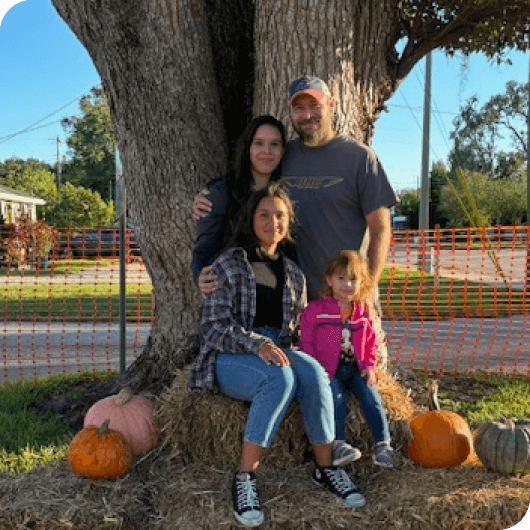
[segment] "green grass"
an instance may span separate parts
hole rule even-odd
[[[379,284],[384,318],[388,320],[398,320],[412,317],[433,318],[482,317],[503,316],[527,313],[530,307],[530,301],[526,293],[498,286],[496,287],[488,284],[442,277],[436,278],[432,275],[416,271],[406,271],[395,268],[385,268]]]
[[[0,472],[24,473],[41,464],[51,464],[67,454],[69,443],[73,435],[69,426],[51,412],[39,413],[33,411],[31,405],[51,395],[65,397],[81,397],[88,387],[96,383],[103,378],[108,377],[108,373],[63,375],[31,380],[22,380],[0,385]],[[84,383],[82,387],[72,385],[80,381]]]
[[[27,277],[36,276],[43,277],[60,275],[75,274],[88,269],[109,267],[114,264],[115,267],[118,267],[117,260],[107,259],[78,259],[72,258],[72,259],[50,260],[48,269],[39,269],[38,273],[35,269],[28,269],[20,270],[13,268],[8,271],[7,269],[0,269],[0,277],[10,276],[11,277]]]
[[[20,284],[14,283],[0,285],[0,311],[5,319],[23,320],[80,321],[90,322],[97,321],[119,321],[119,284],[99,281],[95,279],[94,283],[50,283]],[[150,321],[152,309],[152,284],[128,283],[126,289],[126,312],[130,321],[139,322]],[[54,275],[69,275],[95,268],[101,269],[113,265],[117,267],[117,260],[107,259],[66,259],[53,262],[52,269],[38,271],[38,277]],[[0,277],[37,276],[36,271],[27,270],[23,271],[12,270],[8,273],[4,270],[0,272]]]
[[[33,315],[37,320],[80,321],[117,321],[119,317],[119,284],[100,283],[98,284],[56,284],[34,285],[11,285],[0,287],[0,297],[4,300],[0,303],[1,311],[6,319],[22,319],[33,320]],[[130,321],[149,321],[151,316],[152,296],[152,286],[148,284],[128,284],[127,288],[126,301],[126,312]]]
[[[492,376],[486,377],[479,375],[472,376],[478,383],[482,382],[497,386],[495,392],[486,394],[480,400],[473,402],[461,402],[444,399],[442,391],[439,400],[441,408],[448,407],[463,415],[472,427],[478,427],[482,422],[512,417],[519,419],[524,418],[530,418],[530,380],[512,379]]]
[[[486,317],[503,316],[528,313],[530,302],[526,293],[501,287],[495,287],[487,284],[441,277],[436,280],[434,276],[415,271],[408,271],[386,267],[380,282],[380,291],[384,318],[389,321],[416,318],[439,319],[461,317]],[[117,321],[119,316],[119,284],[96,283],[85,284],[47,283],[43,285],[21,285],[13,284],[0,287],[0,309],[7,319],[75,321]],[[150,321],[152,308],[152,285],[131,283],[127,285],[126,308],[129,321]],[[104,267],[111,264],[113,260],[62,260],[55,263],[59,274],[72,274],[91,267]]]

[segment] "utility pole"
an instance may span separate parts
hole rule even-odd
[[[425,87],[424,100],[423,132],[422,155],[421,190],[420,195],[419,230],[418,269],[429,274],[433,272],[434,258],[432,249],[428,244],[429,214],[429,199],[430,195],[429,182],[429,162],[430,140],[431,89],[432,63],[432,56],[430,52],[426,57]]]
[[[530,226],[530,61],[529,63],[529,69],[528,92],[528,101],[527,124],[527,134],[526,159],[527,181],[527,206],[526,210],[527,214],[527,226]]]
[[[57,136],[57,185],[58,191],[61,187],[62,183],[62,177],[61,172],[62,172],[60,156],[60,144],[62,140],[61,140],[59,136]]]
[[[423,133],[422,158],[421,191],[420,198],[419,229],[429,229],[429,223],[429,162],[430,140],[430,125],[431,103],[431,88],[432,66],[432,56],[430,52],[426,57],[425,89],[424,100]]]
[[[123,169],[120,154],[116,143],[115,145],[115,162],[116,184],[115,202],[119,223],[119,231],[120,237],[119,244],[119,290],[120,294],[119,299],[119,362],[120,372],[123,373],[126,369],[126,258],[126,231],[127,233],[126,218],[127,214],[126,207],[126,190],[123,175]]]
[[[527,129],[527,135],[526,158],[527,180],[527,197],[526,220],[526,225],[530,228],[530,62],[529,65],[528,95]],[[526,271],[526,275],[525,288],[527,294],[530,287],[530,244],[527,239]],[[528,227],[526,232],[528,233]]]

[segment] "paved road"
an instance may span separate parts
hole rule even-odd
[[[387,264],[405,270],[417,270],[426,266],[426,272],[448,278],[459,279],[466,279],[470,281],[500,286],[504,286],[506,281],[515,289],[523,290],[526,273],[526,250],[519,250],[508,248],[502,248],[498,249],[493,246],[494,252],[488,252],[478,249],[469,249],[457,250],[441,248],[438,252],[432,247],[426,255],[420,253],[418,247],[413,245],[407,246],[397,246],[392,248]]]
[[[118,324],[30,323],[7,322],[0,324],[2,338],[0,349],[2,356],[0,362],[0,381],[21,378],[30,378],[55,373],[105,369],[119,369],[119,357],[120,341]],[[149,334],[150,325],[135,325],[126,327],[126,360],[127,366],[140,354]]]
[[[388,338],[390,355],[398,362],[418,368],[467,371],[481,369],[485,370],[523,373],[530,376],[530,316],[517,316],[510,319],[456,319],[447,321],[405,322],[384,322]],[[101,369],[119,369],[119,328],[117,324],[37,323],[9,323],[0,323],[0,331],[3,337],[1,342],[0,381],[34,377],[54,373]],[[128,325],[126,338],[127,366],[140,354],[149,334],[150,325]]]
[[[399,362],[418,368],[470,371],[480,369],[490,371],[517,372],[530,376],[530,315],[507,318],[480,318],[431,321],[385,322],[384,327],[388,335],[390,355]]]

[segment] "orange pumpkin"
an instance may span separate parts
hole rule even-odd
[[[121,477],[130,470],[133,460],[133,454],[132,449],[119,432],[109,429],[110,420],[106,420],[101,427],[89,426],[84,428],[74,437],[69,446],[68,461],[72,470],[76,473],[91,479],[113,479]]]
[[[425,467],[450,467],[462,464],[469,456],[473,447],[473,440],[471,432],[464,418],[455,412],[447,410],[439,410],[439,407],[436,394],[437,390],[437,383],[433,382],[429,389],[429,412],[422,413],[412,419],[410,423],[413,439],[408,445],[406,451],[408,458]]]
[[[84,426],[91,425],[101,426],[106,419],[110,419],[110,428],[120,432],[131,446],[136,455],[144,454],[154,447],[157,441],[157,432],[153,420],[153,403],[146,398],[133,395],[130,389],[124,388],[118,394],[103,399],[95,403],[88,411],[84,420]]]

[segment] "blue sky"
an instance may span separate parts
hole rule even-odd
[[[101,81],[86,51],[55,11],[49,0],[25,0],[12,7],[5,15],[0,26],[0,161],[15,156],[23,159],[33,157],[52,164],[57,160],[57,136],[64,140],[60,147],[62,156],[66,153],[65,134],[59,122],[62,118],[79,113],[78,99]],[[471,96],[478,95],[482,105],[494,94],[504,92],[508,80],[527,83],[530,56],[519,53],[512,53],[513,65],[492,66],[480,55],[473,56],[467,68],[463,68],[461,59],[450,59],[438,51],[433,56],[431,137],[430,161],[446,160],[451,147],[449,135],[453,127],[452,123],[461,105]],[[422,130],[423,118],[423,96],[425,61],[421,61],[411,73],[388,103],[389,112],[383,114],[376,124],[373,147],[380,157],[394,187],[398,190],[417,186],[421,172]],[[35,124],[35,130],[15,134]],[[0,6],[7,0],[0,0]]]

